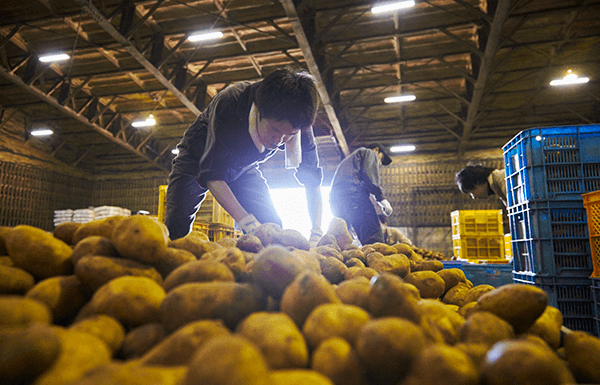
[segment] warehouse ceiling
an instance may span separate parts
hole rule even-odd
[[[322,104],[315,126],[316,135],[325,137],[320,142],[338,144],[341,154],[374,140],[386,145],[413,144],[417,154],[455,153],[459,157],[469,150],[500,147],[517,133],[527,127],[599,123],[600,119],[600,2],[588,0],[417,0],[414,7],[375,15],[371,10],[377,1],[341,0],[18,0],[0,2],[0,139],[11,121],[22,120],[26,139],[63,163],[100,175],[120,170],[169,171],[173,149],[188,126],[219,91],[236,81],[257,81],[276,68],[284,66],[304,67],[319,80]],[[564,77],[569,69],[590,82],[573,86],[551,87],[549,81]],[[193,33],[206,30],[223,32],[222,38],[200,42],[187,40]],[[29,131],[42,126],[54,130],[52,137],[30,138]],[[44,54],[68,53],[68,60],[50,63],[39,61]],[[414,94],[414,101],[386,105],[385,97]],[[151,113],[156,121],[156,126],[133,128],[132,122],[146,119]]]

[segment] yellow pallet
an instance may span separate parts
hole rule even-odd
[[[457,259],[476,260],[500,260],[505,259],[505,248],[504,235],[499,236],[478,236],[453,237],[453,248],[454,254]]]
[[[214,223],[219,223],[228,226],[233,227],[235,222],[232,216],[220,205],[209,191],[207,191],[206,196],[200,208],[197,213],[195,222]],[[165,216],[167,185],[160,185],[159,190],[158,219],[164,223]]]
[[[452,233],[453,237],[462,236],[487,236],[496,235],[500,236],[504,233],[503,229],[502,210],[456,210],[451,212],[452,226]]]

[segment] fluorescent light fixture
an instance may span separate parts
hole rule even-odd
[[[39,57],[39,61],[44,62],[49,62],[60,61],[69,59],[69,55],[63,53],[61,54],[48,55]]]
[[[135,121],[131,124],[132,126],[137,128],[142,127],[146,127],[153,126],[157,123],[156,122],[153,116],[154,115],[150,115],[146,120],[136,121]]]
[[[390,149],[390,150],[392,153],[409,152],[413,151],[417,148],[413,145],[400,145],[396,146],[392,146]]]
[[[145,210],[140,210],[139,209],[138,214],[143,215],[148,215],[150,214],[149,211]]]
[[[177,155],[179,153],[179,149],[175,148],[172,150],[171,149],[171,153],[175,155]]]
[[[223,33],[219,31],[214,31],[216,32],[205,32],[193,34],[188,37],[188,40],[192,42],[204,41],[223,37]]]
[[[394,11],[396,10],[409,8],[415,6],[415,1],[411,0],[409,1],[404,1],[388,3],[381,5],[375,6],[371,8],[371,12],[375,14],[383,13],[388,12]]]
[[[53,131],[49,129],[38,129],[31,131],[30,135],[31,134],[33,136],[48,136],[53,134]]]
[[[386,103],[399,103],[403,102],[412,101],[416,99],[416,95],[406,94],[408,95],[403,95],[388,97],[384,99],[385,104]]]
[[[567,71],[567,75],[564,78],[560,79],[556,79],[551,81],[550,84],[552,86],[569,85],[574,84],[583,84],[588,82],[590,78],[586,77],[579,77],[575,74],[570,69]]]

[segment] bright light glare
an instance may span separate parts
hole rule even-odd
[[[312,228],[311,222],[309,218],[305,191],[304,187],[299,187],[295,188],[279,188],[270,190],[272,199],[276,209],[282,220],[282,228],[297,230],[308,239]],[[321,187],[321,191],[323,199],[323,212],[321,228],[325,234],[333,217],[330,210],[329,201],[330,186],[326,187]]]
[[[386,103],[397,103],[409,101],[412,101],[416,99],[416,95],[406,94],[408,95],[403,95],[388,97],[384,99],[385,104]]]
[[[583,84],[588,82],[590,78],[586,77],[579,77],[575,74],[570,69],[567,71],[567,75],[564,78],[560,79],[556,79],[551,81],[550,84],[552,86],[569,85],[574,84]]]
[[[542,139],[543,138],[539,135],[538,134],[535,138],[536,141],[541,141]]]
[[[415,150],[417,148],[413,145],[401,145],[397,146],[392,146],[390,149],[391,152],[395,153],[406,152],[410,152]]]
[[[53,133],[53,131],[49,129],[36,129],[38,130],[31,131],[31,135],[34,136],[45,136],[52,135]]]
[[[179,153],[179,149],[175,148],[172,150],[171,149],[171,153],[175,155],[177,155]]]
[[[69,59],[69,56],[68,55],[63,53],[64,54],[59,54],[49,55],[43,56],[39,58],[39,61],[44,62],[49,62],[60,61],[64,60]]]
[[[411,1],[404,1],[385,4],[383,5],[375,6],[371,8],[371,12],[375,14],[388,12],[395,11],[395,10],[409,8],[415,6],[415,1],[409,0]]]
[[[188,40],[192,42],[204,41],[223,37],[223,33],[219,31],[215,31],[217,32],[199,33],[188,36]]]
[[[131,124],[132,126],[137,128],[140,127],[145,127],[154,126],[156,123],[155,118],[154,120],[153,115],[150,115],[146,120],[136,121],[135,121]]]

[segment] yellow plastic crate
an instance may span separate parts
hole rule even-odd
[[[234,228],[232,226],[228,226],[217,223],[210,223],[208,226],[208,234],[209,240],[215,242],[221,239],[226,238],[234,238],[235,232]]]
[[[217,223],[232,227],[233,227],[235,222],[233,218],[216,200],[209,191],[208,191],[204,200],[199,210],[196,215],[196,222],[213,223]],[[163,222],[164,222],[165,217],[166,197],[167,185],[160,185],[159,190],[158,219]]]
[[[478,237],[474,236],[457,237],[453,237],[453,246],[454,254],[457,259],[474,260],[499,260],[504,259],[505,253],[504,235],[499,236],[482,236]]]
[[[457,210],[451,212],[452,226],[452,233],[453,237],[462,236],[488,236],[495,235],[502,236],[504,232],[503,227],[502,210]]]
[[[508,233],[504,235],[505,251],[505,257],[506,259],[510,259],[512,256],[512,244],[511,239],[512,241],[511,235],[512,234]]]

